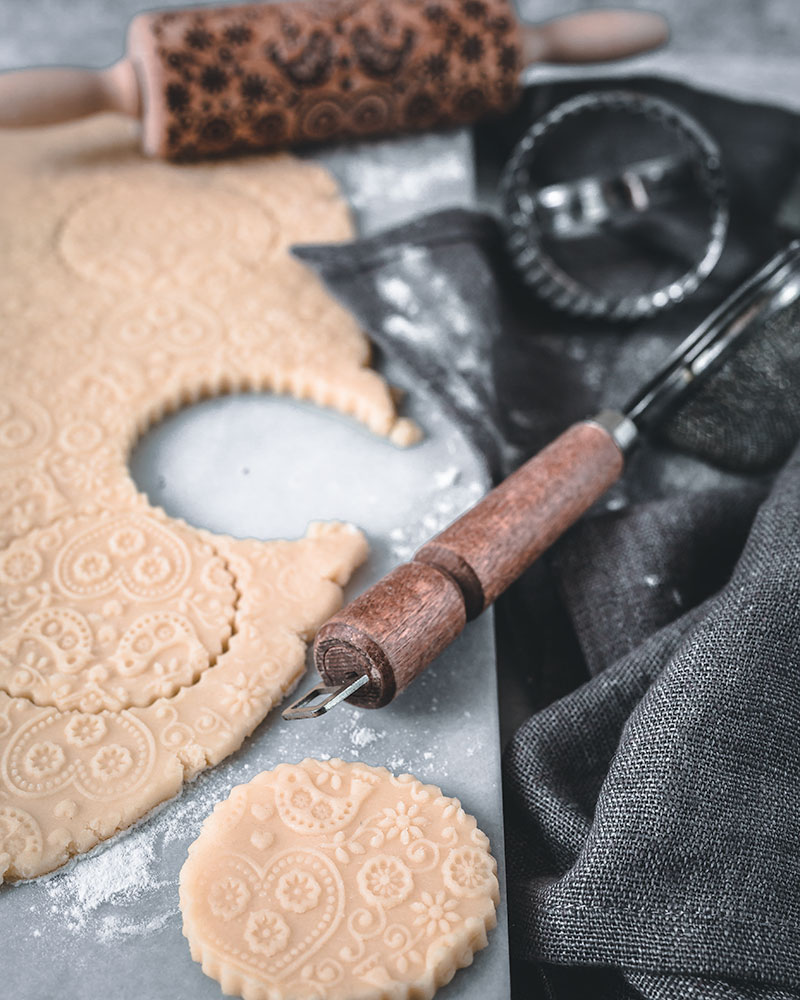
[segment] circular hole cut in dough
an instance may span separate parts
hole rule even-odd
[[[230,797],[214,809],[191,848],[180,875],[180,900],[185,934],[193,957],[226,993],[252,1000],[396,1000],[431,997],[487,943],[487,932],[495,926],[499,888],[488,839],[457,801],[408,774],[393,776],[388,770],[356,762],[307,759],[296,765],[283,764],[232,790]]]

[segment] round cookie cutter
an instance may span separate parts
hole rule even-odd
[[[579,316],[617,320],[634,320],[673,306],[692,294],[715,267],[722,253],[728,229],[729,213],[719,147],[709,133],[684,111],[662,98],[630,91],[589,92],[564,101],[536,122],[519,140],[503,172],[500,188],[508,248],[513,262],[528,287],[555,308]],[[584,171],[587,155],[601,165],[591,173]],[[624,138],[624,157],[620,157],[620,137]]]

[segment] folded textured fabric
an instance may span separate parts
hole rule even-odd
[[[504,759],[509,897],[516,994],[521,997],[773,1000],[800,996],[800,453],[778,474],[723,471],[669,445],[695,446],[678,424],[632,456],[622,482],[496,605],[502,715],[507,732],[516,727]],[[684,305],[631,328],[616,328],[557,315],[525,294],[510,275],[498,224],[490,215],[452,210],[350,245],[300,250],[384,350],[405,362],[414,391],[429,391],[456,416],[499,478],[577,419],[625,400],[705,314],[788,238],[779,221],[792,190],[800,130],[792,114],[724,100],[661,81],[630,82],[678,101],[704,122],[723,146],[731,194],[732,224],[726,252],[710,280]],[[482,134],[483,155],[501,160],[526,122],[518,118]],[[757,440],[734,433],[728,421],[719,458],[735,469],[737,457],[757,454]],[[521,115],[533,116],[577,90],[574,84],[533,91]],[[736,406],[737,385],[717,386],[729,411]],[[789,400],[800,400],[793,370],[783,375]],[[715,441],[707,436],[696,451],[707,456]]]
[[[702,564],[704,551],[716,548],[715,572],[722,573],[740,544],[759,491],[696,495],[679,526],[665,503],[653,503],[583,525],[563,564],[580,555],[589,568],[567,599],[581,610],[574,618],[581,642],[609,657],[592,681],[534,716],[519,729],[506,751],[505,770],[509,835],[509,888],[516,952],[522,959],[619,966],[645,996],[738,996],[733,980],[800,989],[800,815],[796,799],[800,781],[800,754],[796,740],[800,711],[800,451],[789,463],[758,513],[732,577],[719,592],[652,634],[649,620],[619,635],[620,620],[606,614],[608,578],[629,582],[617,596],[625,605],[624,615],[635,615],[638,593],[631,580],[642,578],[641,589],[657,590],[657,579],[643,574],[655,548],[685,559],[684,567],[671,567],[672,584],[713,584]],[[699,977],[731,979],[715,993]],[[644,598],[645,616],[659,603]]]

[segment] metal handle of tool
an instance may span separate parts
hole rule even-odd
[[[618,479],[624,466],[624,454],[636,438],[636,428],[624,414],[607,411],[592,420],[575,424],[501,483],[482,500],[419,550],[413,561],[394,570],[322,626],[314,643],[314,661],[323,683],[315,691],[325,705],[308,696],[288,710],[290,718],[318,715],[343,698],[360,707],[376,708],[386,705],[427,667],[463,629],[467,621],[481,613]]]

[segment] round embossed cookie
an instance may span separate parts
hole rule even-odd
[[[253,1000],[398,1000],[429,998],[487,944],[487,931],[495,926],[499,890],[488,840],[457,800],[407,774],[395,777],[386,770],[359,763],[307,759],[296,765],[283,764],[234,789],[206,821],[179,876],[184,935],[189,941],[193,958],[229,993]]]
[[[12,697],[26,697],[38,706],[86,712],[115,711],[149,704],[193,683],[224,649],[232,630],[235,596],[231,573],[209,544],[184,528],[143,512],[105,513],[89,516],[65,518],[14,541],[0,556],[0,602],[5,609],[4,633],[0,638],[0,689]]]

